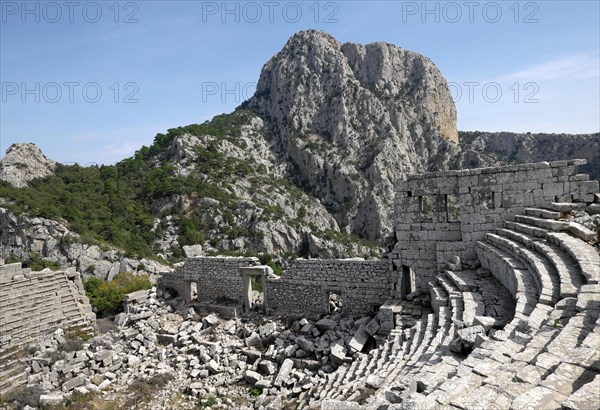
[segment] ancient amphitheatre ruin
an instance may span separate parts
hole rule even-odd
[[[24,347],[41,340],[48,348],[72,328],[92,334],[95,319],[75,270],[32,272],[15,263],[0,266],[1,304],[0,389],[7,391],[28,382],[40,382],[51,392],[42,396],[49,405],[76,389],[93,390],[98,376],[104,376],[102,388],[126,383],[132,373],[161,374],[170,369],[179,374],[176,387],[193,395],[201,391],[223,394],[221,408],[238,408],[407,409],[459,408],[464,409],[592,409],[600,406],[600,257],[597,247],[599,233],[582,226],[578,217],[600,213],[599,183],[576,171],[583,159],[414,175],[397,186],[395,205],[395,247],[382,260],[296,260],[278,278],[254,258],[196,257],[160,277],[157,290],[130,295],[127,310],[116,318],[120,333],[113,346],[83,346],[87,354],[74,353],[62,364],[19,355]],[[222,389],[240,385],[259,386],[262,395],[245,404],[230,402]],[[264,289],[260,306],[253,306],[251,284],[258,279]],[[173,325],[162,319],[176,310],[184,315]],[[175,308],[167,303],[174,294],[180,295]]]

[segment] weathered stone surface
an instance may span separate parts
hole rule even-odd
[[[331,330],[336,328],[337,324],[337,322],[333,320],[325,318],[319,320],[316,324],[317,327],[322,330]]]
[[[294,362],[290,359],[285,359],[282,364],[276,377],[273,383],[276,386],[281,386],[281,384],[287,380],[294,365]]]
[[[310,352],[314,352],[315,350],[315,346],[313,342],[308,340],[303,336],[301,336],[296,339],[296,342],[300,348],[306,351]]]
[[[62,389],[64,392],[68,392],[74,389],[74,388],[82,385],[85,384],[86,379],[85,376],[81,375],[73,378],[67,381],[62,385]]]
[[[245,379],[250,385],[254,385],[262,379],[262,377],[260,374],[256,372],[251,370],[247,370],[245,373]]]
[[[64,396],[61,394],[41,394],[39,398],[39,403],[42,405],[54,405],[58,404],[63,400]]]
[[[363,325],[357,331],[351,340],[348,346],[352,351],[356,352],[360,352],[364,346],[367,342],[370,336]]]
[[[352,402],[335,400],[331,399],[326,399],[321,404],[321,410],[342,410],[361,409],[360,403]]]
[[[56,162],[47,158],[38,147],[30,143],[20,143],[11,145],[6,152],[6,156],[0,161],[0,180],[6,181],[18,188],[26,187],[28,182],[36,178],[41,178],[52,175],[56,166]]]

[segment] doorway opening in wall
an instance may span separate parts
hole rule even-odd
[[[198,298],[198,290],[197,283],[195,282],[189,282],[190,290],[189,294],[190,294],[191,301],[196,301]]]
[[[261,276],[256,276],[252,275],[251,278],[251,308],[253,309],[258,307],[262,307],[264,303],[264,292],[262,278]]]
[[[400,282],[401,292],[401,297],[404,298],[408,295],[416,290],[415,281],[415,273],[410,267],[403,265],[402,268],[402,273]]]
[[[343,307],[343,302],[341,293],[333,291],[329,291],[327,294],[328,299],[327,306],[328,313],[332,314],[341,312]]]

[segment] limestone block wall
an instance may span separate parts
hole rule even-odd
[[[342,310],[351,314],[362,314],[373,311],[392,297],[394,285],[394,279],[389,260],[368,261],[360,260],[320,260],[316,259],[304,260],[300,259],[293,262],[289,268],[285,270],[279,278],[271,278],[267,280],[266,299],[269,307],[286,313],[326,312],[328,308],[329,293],[334,293],[342,297]]]
[[[62,271],[45,270],[33,273],[30,269],[23,269],[20,263],[13,264],[0,264],[0,351],[24,345],[36,338],[52,332],[58,328],[66,330],[77,328],[82,331],[92,334],[95,318],[88,299],[85,295],[82,283],[78,272],[73,268]]]
[[[414,270],[416,278],[415,286],[419,290],[427,290],[427,284],[453,255],[459,255],[463,261],[476,259],[473,243],[484,238],[485,234],[501,226],[504,221],[511,221],[515,214],[522,213],[526,207],[542,206],[550,202],[592,202],[594,193],[599,191],[599,181],[590,181],[588,175],[576,174],[577,166],[585,164],[586,160],[568,160],[506,166],[502,167],[430,173],[412,176],[398,186],[395,201],[395,233],[397,244],[389,256],[398,268],[403,266]]]
[[[183,265],[175,269],[172,273],[164,274],[159,282],[159,286],[176,290],[178,294],[184,296],[189,300],[189,284],[193,282],[197,284],[198,302],[217,302],[225,299],[242,302],[243,285],[239,270],[240,267],[244,267],[258,265],[258,259],[253,257],[193,257],[187,259]]]
[[[183,266],[179,266],[171,271],[167,271],[159,273],[159,277],[157,281],[157,287],[164,291],[170,292],[172,296],[185,296],[188,291],[189,293],[189,287],[188,283],[184,279]]]

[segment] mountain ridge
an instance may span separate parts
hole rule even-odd
[[[90,242],[121,248],[126,258],[159,256],[161,262],[176,262],[184,256],[183,246],[200,245],[205,253],[248,254],[314,257],[377,257],[385,250],[387,237],[392,232],[394,188],[396,182],[414,173],[520,162],[584,157],[590,162],[586,171],[597,178],[600,174],[600,134],[541,138],[509,133],[472,133],[456,131],[456,111],[445,80],[430,59],[384,42],[361,45],[340,42],[322,31],[297,32],[264,66],[255,95],[231,113],[219,115],[204,123],[177,127],[156,135],[154,142],[114,165],[85,167],[55,163],[53,170],[18,187],[0,181],[0,205],[14,213],[59,220]],[[0,257],[9,255],[16,244],[0,243]],[[25,230],[24,238],[36,233]],[[539,139],[544,148],[536,148]],[[21,162],[13,155],[12,163]],[[559,151],[565,145],[569,152]]]

